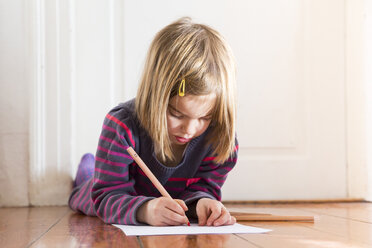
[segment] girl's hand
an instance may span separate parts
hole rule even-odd
[[[143,223],[146,223],[150,225],[157,226],[182,225],[187,223],[187,218],[185,213],[188,209],[185,203],[181,200],[175,200],[165,197],[160,197],[151,200],[145,203],[138,209],[137,214],[137,220]]]
[[[207,198],[202,198],[198,200],[196,207],[196,213],[198,217],[199,221],[199,225],[202,226],[206,225],[208,226],[212,226],[231,225],[236,223],[236,221],[235,217],[231,216],[229,212],[224,206],[221,202]]]

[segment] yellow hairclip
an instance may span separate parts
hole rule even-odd
[[[182,80],[179,87],[179,96],[183,97],[185,94],[185,79],[182,79]]]

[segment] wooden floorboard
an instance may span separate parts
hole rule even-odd
[[[128,237],[120,230],[111,225],[104,224],[101,220],[95,217],[88,217],[72,211],[67,207],[7,208],[0,208],[0,247],[131,247],[138,248],[147,247],[162,248],[207,247],[215,248],[226,247],[238,248],[243,247],[257,247],[261,248],[272,247],[285,248],[298,247],[372,247],[372,203],[324,203],[318,204],[306,203],[304,204],[228,204],[228,210],[252,213],[267,213],[281,215],[310,215],[315,216],[315,223],[291,222],[240,222],[243,224],[270,229],[273,231],[266,234],[192,235],[154,236]]]
[[[220,247],[238,247],[254,248],[259,247],[251,243],[236,235],[225,235],[218,234],[214,235],[185,235],[163,236],[146,236],[140,237],[144,248],[170,248],[203,247],[217,248]]]
[[[372,223],[372,204],[368,203],[340,203],[338,204],[328,204],[324,207],[323,204],[310,204],[303,208],[307,210],[307,211],[316,213],[326,215],[345,218],[363,222]]]
[[[31,208],[0,208],[0,247],[26,247],[28,246],[40,238],[60,220],[68,211],[67,207],[33,207]]]
[[[334,207],[329,204],[294,204],[253,206],[249,207],[245,206],[241,206],[240,211],[252,212],[269,213],[281,215],[310,215],[315,216],[315,223],[287,222],[273,222],[269,223],[257,222],[246,223],[253,226],[271,229],[274,230],[267,235],[251,235],[249,234],[239,235],[252,242],[260,247],[272,247],[275,243],[275,247],[372,247],[371,237],[371,231],[372,225],[363,221],[367,218],[363,218],[357,211],[362,211],[366,214],[365,210],[371,208],[369,203],[359,205],[360,209],[354,209],[355,205],[348,203],[342,206],[337,204]],[[347,209],[360,217],[360,221],[349,218],[346,214],[339,210],[347,211]],[[236,211],[240,208],[229,208]]]
[[[29,246],[33,248],[40,247],[110,247],[114,248],[119,247],[128,247],[139,248],[140,246],[138,240],[135,236],[128,237],[123,234],[121,230],[111,225],[105,224],[99,219],[96,217],[91,217],[76,213],[69,210],[69,213],[62,218],[58,223],[41,238],[36,242]]]

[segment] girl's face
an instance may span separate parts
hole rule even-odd
[[[202,134],[208,127],[212,119],[212,111],[215,104],[216,97],[213,93],[208,95],[198,96],[192,95],[188,95],[181,97],[177,95],[171,98],[168,106],[167,113],[167,118],[168,132],[172,146],[181,146],[185,145],[192,139]]]

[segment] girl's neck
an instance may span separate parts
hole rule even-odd
[[[171,161],[171,160],[164,161],[160,160],[165,166],[170,167],[174,167],[178,165],[181,161],[183,157],[184,152],[187,145],[173,145],[172,147],[174,158],[175,159]]]

